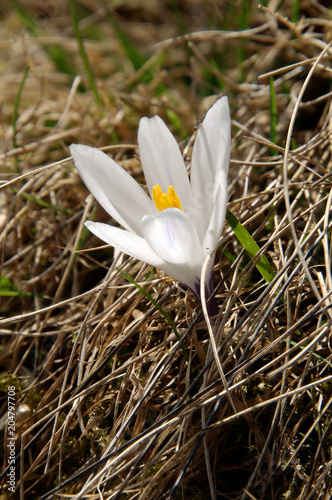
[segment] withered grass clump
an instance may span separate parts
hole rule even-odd
[[[4,8],[0,22],[1,44],[1,180],[0,199],[1,253],[0,388],[4,444],[8,437],[6,414],[8,386],[16,388],[16,493],[7,491],[7,450],[2,448],[2,498],[175,499],[328,499],[332,488],[331,219],[331,12],[316,2],[284,2],[279,12],[243,1],[235,7],[231,3],[200,0],[192,2],[133,2],[102,3],[59,0],[45,4],[20,0]],[[227,223],[218,249],[214,274],[219,316],[205,316],[189,291],[159,271],[105,246],[84,228],[86,219],[111,222],[88,193],[71,162],[68,146],[74,142],[103,148],[138,180],[144,183],[136,145],[137,126],[141,116],[159,114],[176,134],[189,164],[195,126],[218,95],[228,95],[232,113],[232,157],[229,182],[229,209],[258,243],[262,253],[250,256]],[[263,254],[275,273],[271,280],[263,278],[255,265]]]

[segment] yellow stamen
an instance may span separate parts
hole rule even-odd
[[[178,208],[183,211],[180,200],[175,191],[174,187],[171,185],[168,186],[168,194],[163,192],[160,185],[154,185],[152,191],[152,196],[156,206],[159,211],[161,211],[167,208],[172,208],[170,207]]]

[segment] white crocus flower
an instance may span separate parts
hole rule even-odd
[[[100,150],[86,146],[73,144],[70,148],[73,159],[83,181],[99,203],[124,229],[117,228],[103,223],[86,221],[87,228],[102,240],[129,255],[163,270],[173,278],[186,285],[199,297],[201,271],[205,258],[215,249],[221,234],[225,218],[227,199],[227,181],[230,153],[230,115],[227,97],[222,97],[210,108],[198,130],[192,153],[190,182],[178,144],[161,118],[157,116],[150,119],[145,117],[141,119],[138,132],[138,142],[142,166],[150,196],[142,188],[122,167]],[[207,285],[208,296],[212,290],[212,268],[214,259],[211,259],[210,281]]]

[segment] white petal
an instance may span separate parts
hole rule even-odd
[[[192,289],[199,297],[199,285],[202,265],[204,261],[204,257],[198,237],[194,226],[187,214],[176,208],[170,208],[162,211],[157,217],[149,216],[145,216],[142,220],[143,235],[152,249],[165,262],[158,267],[166,272],[172,277]]]
[[[182,283],[190,288],[199,296],[199,284],[201,268],[202,263],[193,268],[190,264],[185,265],[183,264],[179,265],[170,263],[164,261],[155,253],[146,240],[128,231],[113,227],[107,224],[88,221],[85,224],[90,231],[106,243],[118,249],[126,254],[138,259],[162,270],[174,279]]]
[[[224,225],[227,206],[227,174],[225,174],[224,182],[221,182],[215,195],[214,203],[211,216],[206,233],[204,238],[203,245],[203,251],[205,255],[206,255],[212,252],[216,246],[219,240]]]
[[[142,229],[144,237],[156,254],[165,261],[173,264],[182,265],[188,264],[194,267],[203,263],[203,255],[198,237],[194,226],[186,213],[176,208],[170,208],[160,212],[157,217],[146,215],[142,220]]]
[[[231,140],[231,131],[230,127],[231,123],[227,97],[222,97],[209,109],[198,131],[193,150],[191,169],[191,184],[193,201],[197,209],[196,213],[197,217],[197,229],[202,242],[212,213],[212,208],[215,202],[216,196],[227,197],[227,182],[224,182],[227,177],[229,167]]]
[[[125,230],[102,223],[98,223],[87,221],[85,224],[90,231],[106,243],[135,258],[156,267],[161,267],[163,263],[161,259],[153,251],[145,240],[144,238]]]
[[[160,185],[163,191],[167,193],[169,184],[173,186],[184,208],[192,203],[190,184],[182,156],[181,152],[175,139],[161,118],[156,116],[150,119],[145,117],[140,120],[138,132],[138,142],[140,155],[146,181],[151,194],[153,186]]]
[[[113,160],[104,153],[97,149],[86,146],[73,144],[70,148],[75,164],[84,183],[104,209],[115,219],[128,230],[141,234],[141,220],[144,214],[157,214],[158,212],[153,202],[136,181],[121,167]]]

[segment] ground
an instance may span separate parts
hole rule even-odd
[[[6,445],[16,444],[2,450],[1,498],[186,499],[330,499],[332,459],[331,420],[332,386],[331,313],[331,48],[332,10],[314,0],[273,2],[196,0],[124,0],[97,2],[90,0],[6,0],[0,8],[1,183],[0,187],[1,265],[0,301],[1,431]],[[218,315],[209,314],[185,287],[162,272],[105,245],[83,226],[87,219],[115,224],[89,194],[70,157],[69,144],[79,143],[103,149],[144,186],[137,142],[139,118],[158,114],[166,122],[179,143],[189,169],[195,130],[214,101],[228,95],[232,120],[232,142],[226,223],[216,252],[214,283]],[[7,478],[14,477],[14,494]]]

